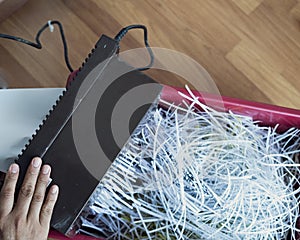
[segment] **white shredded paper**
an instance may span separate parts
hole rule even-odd
[[[141,122],[99,185],[90,202],[81,215],[82,224],[81,231],[96,236],[103,236],[109,239],[270,239],[285,239],[289,233],[292,240],[296,238],[296,223],[299,213],[298,207],[299,197],[299,164],[294,162],[299,152],[299,129],[291,129],[282,134],[276,133],[276,129],[258,126],[251,118],[230,113],[218,112],[202,104],[193,95],[184,97],[193,103],[183,108],[172,106],[167,110],[156,108],[150,110],[147,117]],[[203,108],[203,112],[195,111],[195,106]]]

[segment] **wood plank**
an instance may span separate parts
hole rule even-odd
[[[278,70],[271,65],[264,59],[260,55],[258,50],[250,47],[245,40],[239,44],[226,56],[233,65],[247,76],[249,80],[255,84],[258,89],[268,89],[266,93],[269,99],[273,102],[279,101],[283,103],[285,106],[293,108],[300,108],[300,102],[297,101],[300,97],[299,91],[282,76]],[[289,92],[289,95],[282,94],[283,91]]]
[[[248,15],[249,14],[253,11],[261,4],[263,0],[231,0],[244,12]]]
[[[27,80],[23,82],[23,86],[21,87],[35,87],[40,84],[32,77],[32,76],[22,65],[17,62],[17,58],[16,60],[6,49],[1,46],[0,47],[0,53],[1,51],[0,58],[1,65],[0,70],[0,74],[5,81],[9,83],[9,86],[13,88],[15,87],[19,87],[21,86],[17,83],[17,79],[25,79]],[[10,66],[13,66],[15,71],[13,74],[8,70],[12,67]]]
[[[290,11],[291,15],[295,20],[299,22],[300,20],[300,2],[297,3],[297,4],[293,6],[293,7]]]

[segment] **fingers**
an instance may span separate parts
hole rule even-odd
[[[12,210],[14,202],[14,196],[16,184],[18,178],[19,172],[19,166],[16,164],[12,164],[9,169],[6,175],[4,183],[0,193],[0,203],[1,201],[0,210],[0,217],[8,215]]]
[[[29,217],[39,218],[40,213],[42,205],[44,201],[46,189],[48,185],[51,169],[49,165],[44,165],[41,170],[39,175],[37,183],[35,189],[32,199],[29,211]]]
[[[40,169],[42,162],[40,158],[36,157],[32,161],[26,173],[23,184],[22,185],[19,193],[17,202],[15,208],[15,210],[21,214],[25,214],[27,215],[29,208],[35,189],[36,183],[40,170]]]
[[[40,224],[43,226],[48,226],[50,223],[51,218],[55,204],[57,200],[59,189],[57,185],[53,185],[50,189],[47,196],[45,203],[44,203],[40,212]]]
[[[18,215],[24,216],[28,218],[35,219],[39,220],[40,224],[45,227],[49,227],[50,222],[55,204],[57,200],[59,187],[55,185],[51,187],[45,201],[44,201],[46,189],[47,187],[50,175],[51,169],[49,165],[44,165],[40,171],[42,160],[39,158],[34,158],[31,163],[26,173],[24,181],[20,190],[17,202],[15,207],[13,211],[15,189],[17,181],[19,174],[19,168],[17,164],[12,164],[6,176],[2,189],[0,193],[0,217],[5,216],[11,213],[12,211]]]

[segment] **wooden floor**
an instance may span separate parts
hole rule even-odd
[[[300,1],[294,0],[147,0],[143,1],[133,0],[120,0],[116,1],[106,0],[29,0],[23,7],[6,20],[0,24],[0,32],[18,36],[33,40],[38,29],[49,20],[58,20],[63,23],[69,47],[71,62],[75,69],[79,67],[102,33],[112,37],[124,26],[135,23],[145,24],[149,30],[149,41],[151,46],[167,48],[179,51],[193,58],[208,70],[215,81],[220,91],[224,95],[269,103],[295,108],[300,108]],[[0,74],[5,77],[11,87],[63,87],[69,73],[64,63],[62,47],[57,29],[54,33],[46,31],[41,38],[44,48],[39,50],[11,41],[0,39]],[[128,49],[142,46],[142,36],[140,32],[134,32],[127,35],[122,44],[122,49]],[[152,72],[155,78],[172,85],[178,85],[171,75],[160,72]]]

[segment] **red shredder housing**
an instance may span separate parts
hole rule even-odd
[[[225,111],[231,111],[234,113],[247,116],[252,117],[254,121],[258,121],[260,125],[265,126],[269,126],[273,127],[279,125],[277,129],[278,132],[283,132],[293,127],[300,128],[300,110],[293,109],[261,103],[228,97],[216,97],[216,95],[204,93],[204,94],[196,91],[192,91],[195,96],[203,103],[209,102],[211,106],[213,102],[217,105],[223,104],[222,105]],[[182,103],[183,99],[186,101],[178,92],[178,91],[186,95],[189,95],[186,89],[179,88],[175,88],[168,86],[164,86],[161,95],[161,99],[168,102],[178,105]],[[55,231],[51,229],[49,236],[50,239],[61,240],[66,239],[70,239]],[[77,240],[91,240],[96,238],[83,235],[79,234],[72,239]]]

